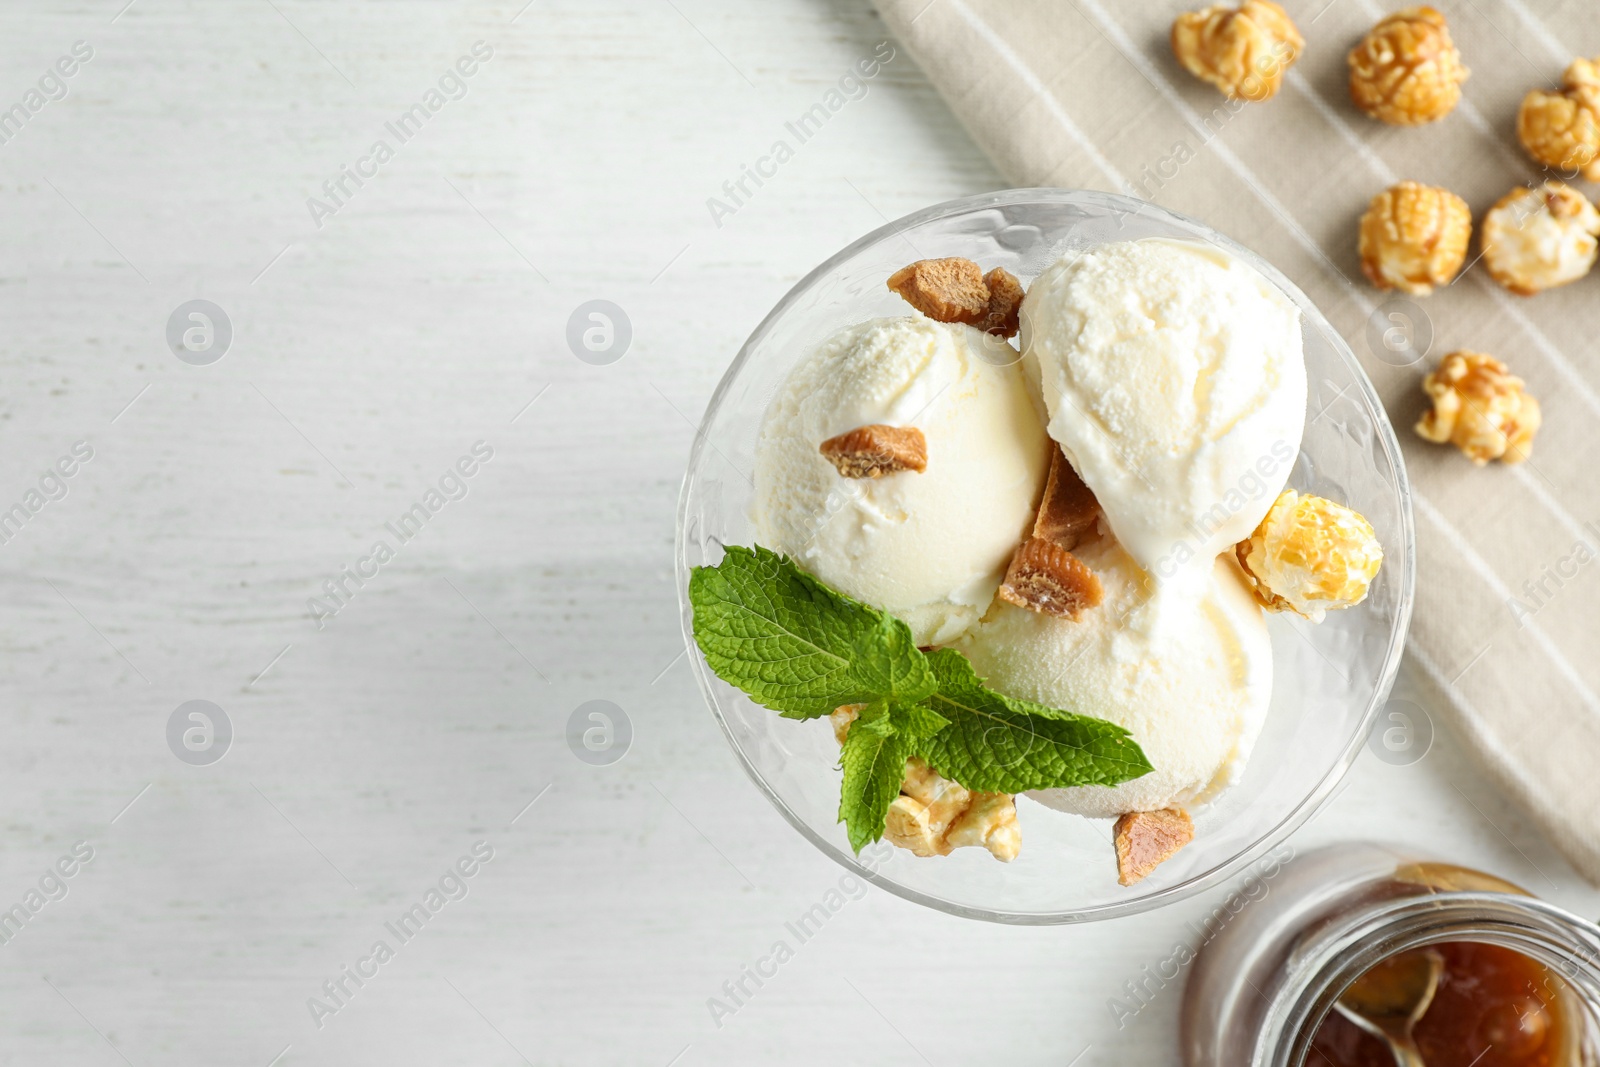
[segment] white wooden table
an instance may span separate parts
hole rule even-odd
[[[706,206],[884,36],[880,22],[857,0],[573,2],[343,4],[260,0],[76,0],[0,12],[0,108],[23,104],[0,151],[0,356],[0,510],[20,505],[0,552],[0,639],[4,644],[0,907],[24,906],[0,951],[0,1062],[31,1065],[288,1064],[1069,1064],[1161,1064],[1174,1059],[1175,986],[1120,1029],[1106,1003],[1142,965],[1163,959],[1222,891],[1151,916],[1082,928],[1011,929],[954,920],[874,891],[843,909],[720,1028],[706,1006],[842,873],[784,825],[744,777],[700,701],[682,655],[671,563],[675,499],[695,420],[740,340],[797,277],[855,236],[919,206],[1002,184],[903,53],[726,218]],[[1514,810],[1484,789],[1442,724],[1428,757],[1400,767],[1364,755],[1341,796],[1294,844],[1376,835],[1426,845],[1592,915],[1600,903]],[[564,740],[568,714],[590,699],[625,708],[635,734],[625,759],[606,767],[581,763]],[[591,299],[614,301],[632,323],[629,350],[609,366],[581,362],[564,339],[570,314]],[[220,706],[234,733],[222,760],[195,766],[168,746],[168,719],[191,699]],[[169,315],[195,298],[222,308],[233,339],[180,361],[165,339]],[[388,929],[442,879],[452,895],[408,941]],[[445,479],[437,510],[408,542],[386,529]],[[81,440],[93,454],[67,477],[42,477]],[[458,481],[446,476],[477,442],[493,456]],[[58,81],[49,74],[80,40],[93,54]],[[306,605],[314,596],[339,609],[317,625]]]

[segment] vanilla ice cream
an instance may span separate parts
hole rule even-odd
[[[1156,605],[1163,595],[1115,540],[1103,536],[1073,550],[1096,572],[1105,589],[1105,601],[1072,620],[1032,612],[1001,602],[956,645],[990,687],[1008,695],[1114,722],[1128,729],[1155,770],[1114,787],[1090,786],[1035,791],[1027,795],[1056,810],[1097,817],[1172,807],[1192,808],[1213,798],[1239,778],[1266,717],[1272,689],[1272,655],[1265,621],[1231,555],[1214,559],[1204,592],[1184,626],[1156,625]]]
[[[1048,429],[1099,502],[1115,535],[1142,568],[1164,582],[1180,578],[1198,591],[1219,552],[1250,535],[1285,483],[1299,447],[1305,417],[1306,383],[1298,309],[1283,292],[1250,267],[1219,250],[1195,243],[1152,239],[1108,244],[1067,256],[1047,269],[1031,284],[1022,308],[1022,340],[1030,374],[1036,374],[1048,412]]]
[[[788,555],[832,588],[895,614],[909,624],[919,645],[948,643],[977,621],[992,600],[1010,557],[1031,522],[1048,466],[1049,442],[1013,348],[972,328],[914,316],[871,321],[839,330],[799,363],[771,402],[755,450],[753,519],[759,544]],[[872,423],[919,428],[927,441],[925,471],[900,470],[877,478],[846,478],[818,451],[822,441]]]

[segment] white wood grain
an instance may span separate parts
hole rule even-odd
[[[8,7],[0,17],[0,101],[20,97],[76,39],[91,42],[95,57],[0,152],[0,367],[0,507],[19,499],[75,440],[90,440],[95,456],[0,552],[1,744],[0,904],[20,900],[54,859],[85,839],[96,856],[0,953],[0,1063],[258,1064],[404,1064],[1071,1063],[1166,1063],[1174,1059],[1175,990],[1119,1030],[1105,1001],[1220,894],[1143,918],[1078,929],[1022,930],[959,922],[874,892],[844,909],[736,1015],[717,1028],[705,1002],[838,879],[838,870],[785,827],[736,768],[683,666],[670,559],[675,498],[695,419],[743,336],[797,277],[851,238],[915,207],[1000,184],[904,53],[721,228],[704,203],[884,35],[870,9],[846,0],[555,2],[484,4],[135,0]],[[1376,835],[1427,845],[1592,914],[1600,903],[1441,736],[1425,761],[1399,769],[1364,757],[1344,794],[1295,844]],[[478,439],[492,443],[495,458],[319,632],[304,605]],[[495,859],[320,1030],[305,1004],[478,839],[492,843]],[[319,230],[304,203],[479,39],[495,51],[453,100]],[[626,759],[603,769],[580,764],[562,740],[568,712],[595,697],[623,705],[637,733]],[[165,350],[166,315],[195,296],[223,305],[237,330],[232,349],[212,367],[186,366]],[[636,333],[626,358],[606,368],[580,363],[562,339],[569,312],[596,296],[625,307]],[[224,706],[238,735],[221,763],[187,767],[165,747],[166,717],[194,697]]]

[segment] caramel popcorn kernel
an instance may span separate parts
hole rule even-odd
[[[1349,86],[1353,104],[1371,117],[1392,125],[1422,125],[1444,117],[1458,104],[1461,84],[1469,75],[1450,36],[1445,17],[1433,7],[1406,8],[1381,19],[1348,54]]]
[[[1398,289],[1412,295],[1428,295],[1434,287],[1447,284],[1457,275],[1465,259],[1472,227],[1471,211],[1465,201],[1446,189],[1404,181],[1374,196],[1360,222],[1359,251],[1363,273],[1381,290]]]
[[[1270,99],[1278,92],[1284,75],[1306,46],[1304,39],[1284,9],[1270,0],[1246,0],[1234,9],[1220,3],[1195,11],[1179,14],[1171,29],[1171,46],[1176,58],[1192,75],[1213,85],[1230,98],[1258,102]]]
[[[1532,90],[1524,99],[1519,110],[1517,128],[1519,140],[1532,158],[1544,166],[1582,176],[1589,181],[1600,182],[1600,56],[1593,60],[1576,59],[1566,70],[1561,91]]]
[[[914,427],[896,427],[873,423],[822,441],[820,452],[832,462],[842,476],[848,478],[878,478],[884,474],[907,470],[923,472],[927,464],[926,439],[921,430]]]
[[[1513,464],[1529,458],[1532,441],[1542,422],[1539,402],[1525,391],[1525,382],[1512,374],[1504,363],[1488,355],[1460,350],[1445,357],[1438,368],[1426,376],[1422,386],[1434,405],[1415,426],[1416,432],[1426,440],[1438,443],[1452,443],[1480,467],[1493,459]]]
[[[981,846],[1004,863],[1019,855],[1021,838],[1013,797],[1009,794],[974,792],[942,776],[917,756],[906,760],[901,792],[888,808],[884,837],[892,844],[921,857],[949,855],[956,847]],[[843,705],[829,715],[836,740],[842,745],[863,705]]]
[[[1382,564],[1383,552],[1370,523],[1356,511],[1321,497],[1284,490],[1250,537],[1236,545],[1236,556],[1259,602],[1269,611],[1291,611],[1314,621],[1321,621],[1326,610],[1349,607],[1362,602]]]
[[[858,717],[865,704],[852,704],[840,706],[830,713],[829,718],[837,743],[843,745],[851,725]]]
[[[1183,809],[1168,809],[1145,812],[1132,812],[1121,815],[1114,824],[1114,842],[1117,859],[1120,885],[1131,886],[1141,881],[1164,862],[1193,840],[1194,830],[1191,817]]]
[[[995,858],[1005,863],[1013,859],[1020,853],[1021,835],[1013,797],[1009,794],[993,793],[973,793],[969,807],[951,825],[945,836],[945,843],[951,849],[968,846],[982,846]]]
[[[907,761],[900,795],[890,806],[885,834],[891,842],[920,856],[947,855],[954,847],[946,842],[946,831],[969,807],[973,796],[966,788],[937,774],[921,759],[911,756]]]
[[[944,825],[935,825],[927,808],[916,800],[902,794],[892,801],[887,811],[884,838],[897,847],[906,849],[917,857],[947,856],[951,850],[943,841]]]
[[[1075,619],[1083,609],[1097,606],[1103,600],[1103,588],[1098,578],[1088,566],[1055,543],[1038,537],[1031,537],[1020,545],[1014,554],[997,595],[1002,599],[1025,609],[1055,616]]]
[[[1518,295],[1527,296],[1581,279],[1590,271],[1600,253],[1600,212],[1579,191],[1558,181],[1548,181],[1537,187],[1514,189],[1487,211],[1480,231],[1484,265],[1494,280]]]

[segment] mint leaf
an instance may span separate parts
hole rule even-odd
[[[688,588],[696,643],[713,672],[763,705],[790,718],[817,718],[843,705],[862,705],[847,735],[840,758],[843,775],[839,815],[855,852],[883,836],[888,808],[901,790],[907,757],[919,755],[941,775],[975,791],[1012,793],[1039,788],[1116,784],[1150,772],[1152,767],[1127,730],[1112,723],[1005,696],[986,688],[964,656],[948,648],[926,656],[916,648],[908,626],[887,613],[836,592],[803,571],[788,558],[760,547],[729,546],[720,565],[694,568]]]
[[[838,593],[804,572],[786,557],[761,547],[728,546],[721,564],[694,568],[689,585],[695,640],[714,673],[766,707],[793,718],[816,718],[844,704],[890,701],[913,705],[931,695],[937,687],[925,657],[916,647],[909,628],[895,617]]]
[[[1107,721],[1053,709],[1032,702],[1004,696],[985,687],[967,659],[953,649],[941,649],[927,656],[939,690],[926,705],[950,722],[948,727],[912,743],[912,750],[941,774],[972,790],[1012,793],[1033,789],[1088,785],[1114,785],[1154,770],[1127,730]]]
[[[910,752],[911,739],[895,729],[889,709],[881,704],[864,709],[860,717],[850,725],[841,753],[843,777],[838,821],[844,822],[852,850],[857,853],[868,844],[881,838],[885,828],[887,809],[899,794],[905,771],[905,761]]]
[[[925,704],[897,704],[890,705],[889,716],[896,732],[913,740],[927,739],[948,725],[950,721]]]

